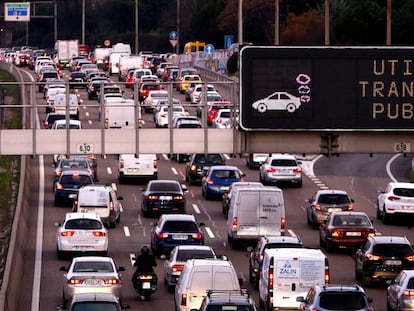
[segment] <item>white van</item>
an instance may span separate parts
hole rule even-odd
[[[123,52],[116,52],[112,51],[109,57],[109,74],[111,75],[120,73],[119,72],[119,64],[120,58],[124,55],[130,55],[129,53]]]
[[[101,218],[103,223],[111,227],[115,227],[120,221],[122,207],[120,202],[123,198],[117,195],[116,191],[111,185],[95,184],[92,184],[81,187],[79,190],[73,206],[73,211],[78,212],[91,213],[89,212],[97,213]]]
[[[285,235],[285,211],[283,194],[282,190],[276,187],[271,187],[267,186],[261,187],[248,186],[246,187],[237,187],[232,194],[229,207],[227,222],[228,241],[232,244],[232,248],[236,248],[241,241],[256,241],[260,236]]]
[[[135,116],[136,116],[135,108],[135,104],[134,100],[130,99],[120,98],[115,97],[111,98],[106,98],[104,102],[103,112],[104,116],[104,126],[106,129],[111,128],[136,128]],[[141,114],[141,109],[137,109],[137,119],[138,127],[141,127],[142,123]]]
[[[324,285],[329,283],[329,268],[327,256],[320,249],[288,248],[275,248],[273,249],[266,249],[264,253],[262,268],[259,280],[259,293],[260,305],[265,306],[265,310],[284,309],[293,309],[298,310],[300,303],[295,299],[299,296],[305,297],[309,289],[316,284]]]
[[[129,69],[134,68],[141,68],[143,67],[144,59],[142,56],[134,55],[122,55],[119,61],[119,81],[126,81],[127,74]]]
[[[195,309],[199,309],[203,299],[206,295],[206,290],[240,290],[241,279],[238,279],[237,274],[233,265],[230,261],[218,259],[191,259],[186,262],[178,280],[175,290],[175,302],[176,306],[175,310],[182,311],[187,311]]]
[[[154,179],[158,179],[158,158],[156,154],[119,154],[118,173],[118,181],[121,185],[125,180],[130,179],[130,180],[139,178]]]
[[[60,93],[55,95],[54,99],[53,108],[54,112],[61,114],[66,114],[67,96],[68,98],[67,94]],[[78,120],[79,120],[79,105],[78,96],[75,94],[69,94],[69,112],[70,116]]]

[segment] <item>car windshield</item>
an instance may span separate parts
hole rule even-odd
[[[198,232],[198,228],[196,224],[196,223],[189,221],[168,221],[164,223],[163,227],[163,231],[171,232],[175,232],[179,233],[184,232]]]
[[[209,250],[180,250],[177,255],[177,261],[186,261],[190,259],[200,259],[213,258],[215,257],[213,253]]]
[[[72,308],[71,310],[74,311],[118,311],[117,305],[115,303],[111,302],[106,302],[98,301],[96,302],[87,302],[75,303]]]
[[[273,159],[271,162],[271,166],[290,166],[292,167],[297,166],[297,162],[295,160],[285,159]]]
[[[325,204],[346,204],[350,203],[349,197],[347,195],[343,194],[323,194],[319,196],[318,203]]]
[[[61,165],[61,167],[66,169],[73,168],[84,168],[84,169],[88,168],[88,162],[86,161],[76,161],[66,160],[62,160]]]
[[[98,220],[92,219],[71,219],[73,220],[68,220],[65,225],[65,229],[80,229],[85,230],[98,229],[102,229],[102,224]]]
[[[412,256],[413,254],[413,250],[409,245],[403,244],[392,243],[388,244],[382,244],[382,243],[374,246],[373,251],[374,254],[386,257],[403,257]]]
[[[87,261],[83,262],[76,262],[73,268],[73,272],[114,272],[113,266],[110,262],[94,261]]]
[[[393,191],[394,194],[398,196],[410,197],[414,197],[414,189],[408,188],[395,188]]]
[[[325,293],[321,294],[320,299],[320,307],[326,310],[358,310],[366,308],[367,304],[366,299],[364,295],[360,293],[350,293],[342,292],[340,293]]]

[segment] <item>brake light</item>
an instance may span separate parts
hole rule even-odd
[[[383,256],[380,256],[368,253],[368,254],[365,255],[365,261],[375,261],[382,260],[383,258]]]
[[[355,208],[354,207],[353,204],[349,204],[351,205],[348,205],[348,210],[351,211]]]
[[[334,230],[331,234],[331,236],[336,238],[344,236],[343,235],[343,231]]]
[[[75,285],[79,285],[83,283],[83,281],[78,279],[71,279],[67,281],[68,284]]]
[[[64,190],[64,186],[59,183],[56,183],[56,190]]]
[[[175,265],[173,266],[172,267],[172,272],[181,272],[183,270],[184,266],[185,265]]]
[[[93,231],[92,234],[96,237],[105,237],[106,235],[106,233],[101,231]]]
[[[158,167],[158,160],[154,160],[153,167],[155,169],[159,168]]]
[[[274,279],[274,275],[273,258],[271,258],[271,261],[269,266],[268,283],[268,289],[272,291],[273,289]]]
[[[104,280],[105,285],[116,285],[120,284],[118,285],[122,284],[122,281],[117,279],[107,279],[109,280]]]
[[[114,211],[114,204],[111,200],[110,205],[110,210],[113,211]]]
[[[234,231],[238,230],[238,219],[237,217],[233,217],[232,226],[232,230]]]
[[[49,125],[47,121],[45,121],[44,125],[45,129],[49,129]]]
[[[214,184],[214,180],[210,178],[207,180],[207,182],[208,184],[213,185]]]
[[[322,209],[322,208],[319,204],[315,204],[314,206],[315,210],[321,211]]]
[[[124,167],[124,160],[120,160],[120,163],[119,164],[121,169],[125,168]]]
[[[60,233],[61,236],[66,237],[70,237],[74,235],[75,233],[75,231],[64,231]]]
[[[302,171],[303,170],[299,167],[296,168],[292,171],[295,173],[301,173]]]
[[[184,196],[180,195],[176,195],[178,196],[174,196],[173,199],[176,200],[184,200]]]
[[[403,293],[403,296],[407,296],[410,297],[414,296],[414,291],[409,290],[405,290]]]
[[[406,261],[410,261],[410,262],[414,261],[414,255],[412,255],[408,256],[404,257],[404,258]]]
[[[76,211],[77,211],[78,206],[78,202],[76,199],[73,204],[73,210]]]
[[[107,130],[109,126],[109,119],[107,118],[105,118],[104,125]]]
[[[193,173],[194,172],[197,170],[197,166],[195,165],[191,165],[190,169]]]
[[[267,171],[265,172],[272,173],[276,171],[275,168],[269,167],[265,170]]]
[[[400,197],[396,196],[388,196],[387,199],[391,201],[401,200],[400,199]]]
[[[156,195],[148,195],[147,198],[149,200],[158,200],[158,196]]]
[[[182,294],[181,299],[181,304],[182,306],[186,306],[187,302],[187,294]]]
[[[152,275],[139,275],[138,278],[142,280],[151,280],[153,279]]]
[[[283,216],[281,219],[281,230],[285,230],[286,228],[286,220]]]
[[[198,240],[203,238],[203,235],[200,233],[193,233],[192,236],[192,238]]]
[[[169,234],[168,236],[168,233],[161,233],[163,232],[157,234],[158,238],[163,239],[168,238]]]

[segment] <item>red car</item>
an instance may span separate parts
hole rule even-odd
[[[207,117],[207,123],[210,127],[211,126],[213,121],[217,114],[218,110],[223,109],[231,109],[231,105],[229,101],[216,101],[208,108]]]
[[[325,247],[327,251],[331,251],[335,249],[350,249],[355,250],[361,246],[369,236],[376,236],[376,231],[372,224],[372,222],[365,212],[359,212],[339,211],[337,212],[332,212],[324,222],[320,225],[320,246]]]
[[[148,95],[149,91],[156,90],[162,90],[161,84],[159,83],[142,83],[139,90],[139,98],[140,102],[143,102]]]

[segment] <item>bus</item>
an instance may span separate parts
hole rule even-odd
[[[183,54],[189,54],[195,52],[199,52],[204,51],[205,45],[206,45],[205,42],[197,41],[190,41],[192,42],[188,42],[184,45],[184,49]]]

